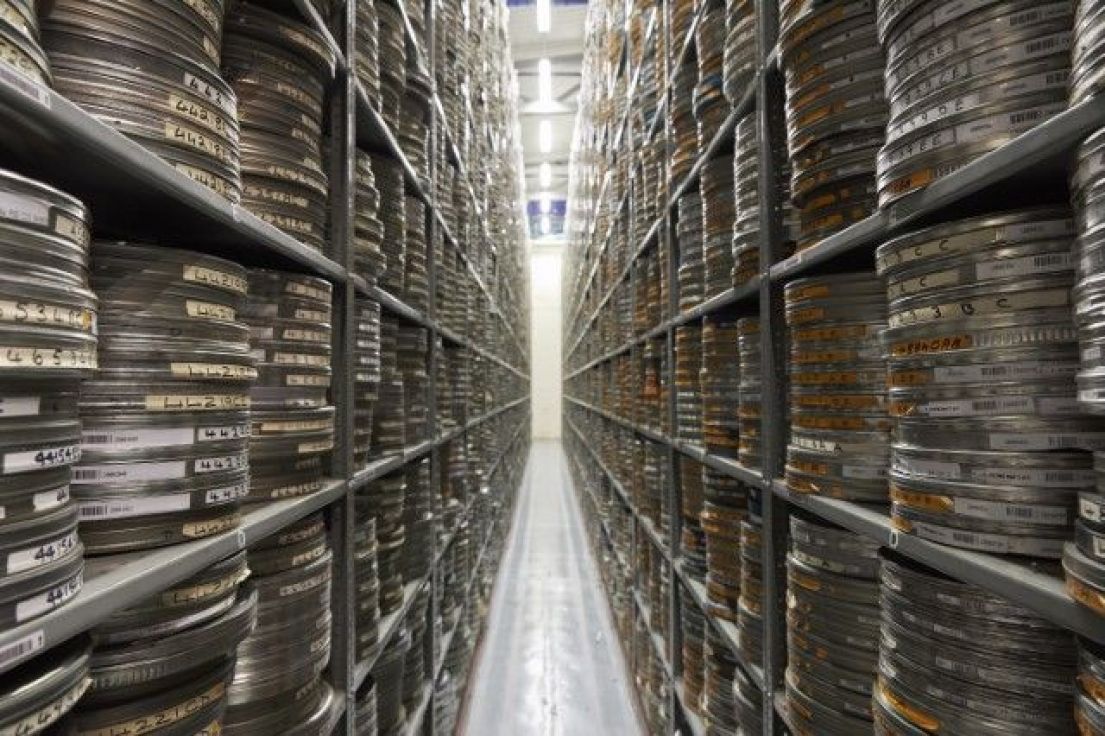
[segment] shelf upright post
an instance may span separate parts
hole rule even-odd
[[[770,0],[756,2],[758,46],[757,107],[760,219],[760,261],[761,279],[759,299],[763,386],[761,429],[763,440],[763,486],[760,490],[763,512],[764,565],[765,587],[763,620],[765,629],[763,711],[764,723],[768,734],[784,733],[784,728],[774,709],[774,692],[782,683],[786,659],[784,618],[786,582],[785,562],[787,547],[788,508],[786,502],[771,492],[771,479],[782,476],[786,439],[786,345],[781,283],[769,278],[769,266],[782,258],[782,229],[779,173],[774,152],[785,140],[779,111],[783,109],[784,86],[779,68],[768,64],[767,60],[778,39],[778,4]]]
[[[352,736],[355,732],[354,660],[356,635],[353,599],[355,595],[353,559],[354,519],[353,493],[348,484],[353,475],[354,379],[351,362],[355,337],[355,287],[349,275],[353,273],[354,171],[356,102],[352,70],[336,76],[330,95],[330,133],[332,142],[329,165],[331,224],[330,236],[334,259],[345,269],[346,278],[334,283],[333,322],[332,398],[336,408],[336,441],[331,457],[331,475],[348,480],[343,496],[328,507],[328,518],[334,558],[332,594],[333,644],[329,668],[334,687],[344,694],[346,707],[334,733]],[[343,13],[336,15],[332,29],[352,69],[355,56],[356,2],[348,2]]]
[[[437,405],[438,353],[441,334],[437,305],[438,249],[439,241],[444,248],[442,229],[437,218],[438,169],[437,153],[444,150],[442,129],[432,97],[437,94],[436,75],[436,43],[435,24],[437,0],[424,0],[424,25],[426,29],[424,53],[430,82],[431,102],[428,106],[429,124],[428,146],[429,188],[427,195],[430,201],[425,213],[426,218],[427,280],[428,286],[427,315],[431,324],[428,361],[429,378],[427,399],[429,439],[435,440],[444,428],[439,426]],[[434,733],[434,694],[436,690],[436,652],[441,645],[435,623],[440,609],[438,577],[440,565],[434,553],[434,561],[428,575],[429,590],[423,650],[424,671],[430,673],[428,702],[421,724],[423,735],[430,736]],[[431,524],[431,536],[435,550],[442,517],[441,509],[434,501],[440,489],[438,481],[441,469],[441,446],[435,442],[430,453],[430,467],[429,490],[431,494],[431,507],[434,518]]]

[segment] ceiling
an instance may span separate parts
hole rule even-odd
[[[568,166],[579,91],[587,3],[562,5],[552,0],[550,33],[538,33],[535,3],[517,4],[525,0],[511,0],[509,29],[513,56],[518,78],[520,126],[526,175],[526,191],[530,202],[538,202],[541,194],[548,193],[553,201],[566,199],[568,186]],[[552,105],[542,107],[539,94],[538,67],[541,58],[550,59]],[[551,129],[551,149],[547,154],[540,151],[540,126],[542,121],[548,121]],[[550,186],[544,189],[540,183],[539,172],[541,162],[549,162],[552,176]],[[554,233],[562,229],[562,217],[556,216],[552,225]],[[537,216],[530,233],[540,235]]]

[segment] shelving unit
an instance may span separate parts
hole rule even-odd
[[[947,177],[788,259],[780,261],[781,239],[773,152],[781,134],[767,109],[780,106],[784,95],[778,45],[778,3],[756,2],[759,69],[716,136],[699,153],[688,175],[674,186],[642,238],[632,238],[620,255],[611,247],[616,226],[636,233],[638,148],[620,134],[625,122],[607,123],[619,132],[603,163],[631,155],[626,191],[609,198],[613,170],[607,170],[589,203],[576,210],[565,271],[564,415],[567,443],[575,465],[597,468],[600,478],[589,485],[585,472],[575,479],[586,487],[584,508],[598,517],[597,553],[639,575],[635,553],[641,544],[658,549],[671,581],[669,630],[652,632],[663,640],[672,734],[705,734],[701,718],[682,700],[682,676],[678,653],[682,639],[681,606],[689,599],[739,658],[740,667],[761,690],[766,734],[784,733],[785,603],[788,517],[796,508],[850,530],[957,579],[988,589],[1090,640],[1105,644],[1105,622],[1070,599],[1059,578],[995,556],[942,546],[894,531],[887,516],[853,503],[821,497],[789,494],[781,480],[787,431],[785,387],[781,377],[786,346],[781,301],[783,283],[797,277],[831,272],[862,259],[871,264],[875,245],[905,229],[934,222],[998,186],[1030,182],[1034,176],[1066,171],[1075,148],[1088,134],[1105,125],[1105,98],[1100,96],[1073,107]],[[576,392],[581,380],[652,341],[663,346],[668,426],[675,426],[674,333],[678,327],[720,313],[759,317],[763,366],[763,469],[749,468],[603,408],[601,399]],[[737,121],[753,111],[758,120],[760,177],[760,272],[749,284],[730,289],[681,314],[672,300],[668,318],[642,330],[631,313],[619,316],[612,308],[619,288],[634,294],[642,256],[659,247],[670,291],[676,288],[674,211],[680,195],[695,185],[706,162],[730,148]],[[681,492],[678,458],[686,456],[744,484],[760,498],[763,529],[765,653],[762,662],[740,659],[736,625],[710,614],[705,586],[686,572],[681,546]],[[630,478],[618,477],[602,458],[604,426],[626,430],[666,451],[664,531],[637,507]],[[663,119],[672,89],[670,73],[689,52],[702,11],[697,12],[686,37],[672,38],[670,18],[674,0],[665,0],[656,6],[657,22],[649,24],[650,33],[667,34],[665,47],[676,52],[668,64],[667,88],[660,87],[656,117],[646,124],[642,145],[659,139],[670,154],[673,144],[671,126]],[[629,552],[623,556],[613,548],[603,495],[610,488],[612,502],[632,517]],[[592,336],[612,326],[614,334],[628,337],[594,350]],[[633,81],[624,102],[626,114],[641,102],[641,88]],[[624,51],[617,73],[636,81],[639,74]],[[611,225],[599,234],[596,224],[607,217]],[[641,608],[636,586],[632,596]]]
[[[4,165],[77,196],[91,208],[96,236],[152,241],[211,253],[246,264],[323,276],[334,284],[333,402],[337,410],[337,437],[328,484],[312,495],[245,509],[239,530],[185,544],[142,553],[108,573],[89,578],[74,600],[46,615],[0,633],[0,673],[106,619],[110,615],[172,585],[321,509],[326,512],[334,556],[334,639],[327,679],[335,686],[331,732],[351,736],[357,731],[352,704],[380,652],[401,628],[419,591],[430,589],[428,637],[439,609],[438,586],[441,565],[461,526],[468,524],[482,550],[461,599],[468,602],[483,568],[496,562],[486,558],[497,529],[509,528],[514,489],[503,486],[515,477],[505,471],[504,459],[529,443],[527,289],[524,253],[509,252],[515,263],[480,261],[476,255],[481,247],[500,255],[509,253],[484,220],[475,244],[450,233],[435,194],[437,171],[431,154],[428,187],[424,187],[390,127],[372,105],[350,66],[356,37],[356,0],[335,3],[335,16],[328,24],[309,0],[293,0],[303,20],[321,33],[338,58],[338,71],[328,90],[332,147],[329,208],[331,215],[329,254],[317,252],[173,169],[156,155],[98,121],[57,93],[35,85],[0,63],[0,120],[5,130],[0,152]],[[402,606],[379,622],[379,643],[369,660],[353,662],[353,570],[354,494],[370,482],[429,455],[432,491],[439,489],[446,445],[459,441],[475,449],[488,424],[501,427],[495,441],[501,445],[494,457],[483,456],[483,485],[472,492],[451,530],[435,519],[433,560],[428,576],[405,583]],[[353,311],[357,297],[379,302],[385,315],[429,330],[429,437],[356,470],[353,458],[353,377],[347,367],[354,345]],[[384,153],[402,163],[408,190],[426,203],[430,307],[423,313],[353,273],[352,239],[354,210],[353,160],[356,147]],[[436,407],[438,337],[517,376],[523,391],[508,398],[495,391],[498,405],[477,416],[464,416],[457,426],[440,427]],[[443,325],[436,313],[437,234],[465,263],[468,279],[480,294],[493,320],[485,331],[482,316],[458,332]],[[432,675],[419,708],[409,720],[409,733],[433,734],[433,688],[459,620],[459,612],[447,634],[427,648],[442,655],[425,668]],[[455,164],[463,164],[457,144],[445,128],[445,108],[435,88],[429,109],[430,152],[443,135]],[[418,51],[433,80],[437,0],[425,2],[428,47]],[[486,210],[461,165],[473,211]],[[403,2],[399,2],[409,44],[414,42],[414,29]],[[492,510],[484,527],[475,511],[479,496]],[[521,242],[523,232],[507,236]]]

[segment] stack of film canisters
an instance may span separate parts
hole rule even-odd
[[[356,314],[353,356],[354,403],[354,468],[361,469],[367,465],[372,451],[372,434],[374,409],[377,402],[381,380],[381,358],[380,347],[381,325],[381,308],[379,303],[366,299],[358,298],[355,303]]]
[[[887,414],[886,367],[879,335],[886,327],[885,287],[873,272],[859,272],[801,279],[788,283],[783,291],[789,342],[790,441],[787,447],[785,477],[789,491],[870,503],[885,503],[887,495],[886,470],[890,439],[890,419]]]
[[[1074,710],[1077,653],[1073,634],[1050,623],[1025,608],[975,586],[957,581],[885,551],[880,573],[881,627],[878,673],[873,704],[877,734],[949,734],[977,736],[1001,733],[1045,735],[1075,733]],[[1097,729],[1080,732],[1095,735]]]
[[[403,703],[403,689],[405,662],[407,655],[411,648],[410,632],[404,627],[399,630],[386,645],[373,667],[371,675],[376,684],[377,714],[378,736],[397,736],[402,732],[407,716]]]
[[[1105,732],[1105,652],[1100,644],[1086,640],[1079,640],[1077,687],[1075,691],[1075,721],[1080,734],[1096,735]]]
[[[325,251],[329,185],[321,146],[326,86],[335,74],[336,58],[322,36],[314,29],[294,19],[241,0],[235,0],[228,6],[222,62],[223,74],[237,95],[241,134],[242,205],[252,213],[317,251]]]
[[[1085,412],[1096,415],[1105,414],[1105,302],[1105,204],[1105,127],[1090,136],[1079,148],[1071,181],[1071,193],[1079,235],[1075,254],[1077,258],[1077,283],[1075,289],[1075,316],[1079,332],[1080,364],[1077,379],[1079,404]],[[1074,599],[1105,617],[1105,484],[1101,479],[1105,474],[1105,452],[1094,452],[1095,486],[1080,490],[1074,541],[1065,545],[1063,559],[1068,590]],[[1076,12],[1074,67],[1071,100],[1074,105],[1105,87],[1100,52],[1105,24],[1105,17],[1095,3],[1078,2]],[[1084,705],[1080,704],[1088,719],[1093,715],[1092,704]]]
[[[424,586],[420,589],[407,615],[407,627],[410,634],[411,644],[405,657],[402,688],[404,709],[409,713],[414,713],[423,694],[428,679],[425,663],[424,638],[427,633],[427,615],[429,600],[429,588]]]
[[[706,662],[706,676],[702,707],[709,734],[713,736],[736,736],[738,727],[735,694],[735,683],[740,666],[736,653],[730,649],[722,634],[713,626],[707,626],[705,654]]]
[[[373,456],[380,456],[402,451],[407,443],[405,411],[405,388],[402,375],[399,370],[399,359],[397,347],[399,328],[397,323],[392,319],[383,318],[381,322],[380,351],[381,373],[377,402],[374,408],[372,420]]]
[[[424,578],[429,574],[432,556],[426,552],[434,547],[433,533],[434,527],[433,521],[430,464],[430,458],[427,456],[406,466],[406,490],[404,504],[404,525],[406,532],[403,554],[402,572],[404,580],[411,581]]]
[[[756,113],[742,117],[735,128],[735,150],[733,160],[734,213],[732,229],[732,251],[733,269],[732,280],[735,287],[743,286],[759,275],[760,235],[760,223],[758,119]]]
[[[43,44],[48,53],[55,89],[102,123],[119,131],[159,156],[178,171],[235,203],[242,198],[242,181],[240,175],[241,138],[236,94],[220,75],[223,35],[224,9],[222,1],[202,0],[193,3],[143,2],[139,0],[58,0],[41,6]]]
[[[702,436],[703,400],[700,383],[700,375],[702,364],[702,329],[700,323],[690,323],[676,328],[675,334],[676,435],[680,439],[701,444]]]
[[[1071,81],[1071,104],[1079,104],[1094,95],[1105,91],[1105,15],[1099,3],[1089,0],[1075,0],[1075,31],[1072,44],[1073,48],[1073,65]]]
[[[764,623],[762,618],[764,585],[762,527],[759,521],[751,517],[741,522],[740,529],[740,594],[737,617],[738,631],[738,647],[746,662],[760,662],[763,658]]]
[[[791,195],[801,220],[798,250],[802,250],[870,215],[877,207],[875,183],[876,160],[885,138],[888,108],[883,90],[884,55],[878,43],[874,2],[812,3],[801,0],[783,0],[780,7],[780,32],[781,62],[786,88],[785,120],[792,171]]]
[[[411,66],[411,59],[408,60],[406,92],[402,101],[402,115],[397,134],[400,147],[424,188],[429,189],[429,127],[428,122],[431,81],[424,71]]]
[[[148,245],[96,242],[92,249],[92,285],[100,299],[99,332],[99,374],[82,387],[80,404],[83,427],[81,460],[74,472],[73,492],[80,508],[82,538],[89,553],[110,553],[163,546],[217,534],[239,525],[239,505],[249,492],[249,443],[250,386],[259,373],[249,350],[249,332],[238,316],[248,288],[245,269],[229,261],[193,252]]]
[[[1071,296],[1075,280],[1074,223],[1067,208],[1006,212],[955,221],[900,236],[881,246],[876,253],[877,268],[886,281],[890,323],[885,335],[888,362],[889,408],[895,424],[890,483],[894,527],[935,542],[993,553],[1057,559],[1071,534],[1079,492],[1093,492],[1095,482],[1089,450],[1105,447],[1105,431],[1077,402],[1078,347],[1075,320],[1088,312],[1083,283]]]
[[[399,372],[402,378],[405,404],[404,414],[405,428],[405,440],[409,445],[429,438],[430,425],[428,407],[429,379],[427,368],[427,360],[429,352],[429,331],[421,326],[399,326],[397,337],[397,357]]]
[[[375,680],[370,674],[366,679],[357,697],[356,708],[356,724],[355,736],[377,736],[377,689]]]
[[[10,734],[57,733],[60,727],[57,723],[80,700],[91,684],[89,674],[90,642],[87,637],[79,636],[52,648],[4,674],[2,680],[5,696],[0,707],[0,728]]]
[[[705,150],[721,128],[730,110],[730,106],[725,95],[723,81],[724,54],[726,42],[726,12],[724,0],[703,0],[699,5],[700,18],[695,30],[698,71],[698,81],[694,91],[694,112],[697,128],[699,150]]]
[[[427,263],[426,207],[419,198],[407,195],[404,207],[406,220],[404,261],[403,266],[403,289],[400,295],[409,306],[424,313],[429,308],[429,289]]]
[[[874,542],[849,531],[794,515],[790,516],[791,550],[787,557],[787,618],[788,664],[785,677],[787,710],[790,718],[801,730],[836,736],[870,732],[872,717],[871,697],[879,646],[879,549]]]
[[[377,545],[376,557],[380,587],[379,601],[380,615],[384,616],[400,608],[403,602],[403,550],[406,538],[406,531],[404,523],[404,510],[406,491],[406,477],[404,471],[400,470],[380,479],[374,480],[358,491],[355,500],[358,518],[373,518],[375,522]]]
[[[377,555],[378,546],[375,520],[362,506],[358,506],[354,536],[355,616],[355,661],[360,662],[370,657],[375,650],[379,641],[380,604],[380,582]]]
[[[6,11],[0,21],[0,39],[4,40],[5,59],[10,66],[38,85],[52,86],[52,78],[48,58],[42,46],[40,23],[36,3],[31,0],[9,0]]]
[[[981,0],[954,6],[908,3],[879,4],[877,28],[885,51],[885,91],[890,110],[885,143],[878,157],[878,194],[882,207],[938,181],[1068,108],[1074,18],[1071,1],[1044,4],[1023,0]]]
[[[704,581],[708,571],[706,536],[701,523],[701,514],[705,501],[702,472],[702,464],[688,457],[681,457],[679,464],[683,527],[681,537],[686,569],[695,579]]]
[[[723,74],[724,93],[731,106],[735,106],[740,103],[755,75],[757,62],[756,25],[756,17],[754,3],[750,0],[726,0],[727,35],[725,40]]]
[[[703,318],[701,385],[703,407],[702,412],[702,442],[707,451],[715,456],[736,459],[739,451],[739,420],[738,411],[740,382],[737,322],[735,318],[714,314]]]
[[[254,269],[249,272],[249,295],[242,317],[250,326],[251,353],[258,363],[259,378],[251,393],[251,417],[250,458],[251,480],[249,501],[260,502],[307,495],[321,489],[335,435],[335,409],[328,399],[331,378],[332,286],[327,280],[298,274]]]
[[[379,191],[379,216],[383,223],[383,239],[381,243],[385,266],[378,276],[379,287],[393,296],[401,296],[403,291],[406,256],[407,220],[405,212],[406,197],[403,170],[398,161],[380,154],[370,153],[370,158],[376,186]],[[388,7],[385,2],[380,7]]]
[[[377,0],[356,0],[356,51],[354,67],[357,80],[363,88],[369,101],[374,105],[379,102],[381,91],[379,44],[378,40],[379,26],[378,16],[376,8]],[[387,0],[378,0],[383,3]]]
[[[669,185],[672,190],[690,173],[699,149],[696,121],[694,117],[694,89],[697,79],[697,68],[693,57],[689,57],[672,72],[671,97],[668,106],[669,123],[674,144],[669,169]]]
[[[255,625],[257,595],[249,584],[241,585],[249,573],[243,551],[132,607],[116,612],[91,632],[95,643],[89,662],[90,686],[60,730],[65,734],[124,733],[136,722],[158,724],[142,733],[163,734],[188,733],[217,733],[222,725],[238,647]],[[104,574],[118,564],[124,564],[134,555],[117,555],[90,562],[90,574]]]
[[[402,102],[406,86],[407,67],[406,54],[407,56],[405,29],[400,10],[393,0],[379,0],[376,7],[378,18],[378,47],[380,74],[380,112],[388,126],[394,131],[400,128],[402,113]]]
[[[383,221],[379,217],[382,202],[381,193],[376,184],[373,158],[359,149],[356,153],[356,159],[354,176],[355,192],[353,255],[354,272],[366,280],[369,285],[375,285],[386,266],[386,259],[381,248],[385,233]]]
[[[680,312],[684,312],[696,306],[703,301],[705,294],[705,266],[703,244],[703,200],[698,191],[690,191],[678,199],[678,223],[677,234],[679,254],[677,277],[678,297],[678,305]]]
[[[729,154],[714,157],[703,166],[700,178],[700,195],[702,204],[703,228],[704,298],[708,299],[726,291],[732,283],[733,260],[732,235],[735,216],[734,199],[734,168]]]
[[[762,693],[752,680],[740,666],[734,672],[735,685],[734,690],[734,696],[736,712],[736,736],[755,736],[763,733],[763,712],[762,707],[763,697]],[[761,660],[744,660],[748,662],[757,662]]]
[[[257,592],[257,622],[251,634],[238,646],[236,666],[222,731],[231,736],[268,736],[275,733],[304,735],[322,733],[330,719],[334,692],[321,676],[330,659],[332,620],[330,609],[333,554],[327,540],[327,529],[320,513],[299,521],[247,550],[252,583]]]
[[[729,476],[703,466],[702,470],[705,501],[700,517],[706,540],[708,571],[706,581],[710,613],[737,624],[741,582],[740,533],[741,524],[748,516],[747,492],[743,483]]]
[[[15,626],[67,603],[82,588],[83,547],[76,535],[78,511],[70,492],[71,466],[81,458],[81,424],[77,406],[81,380],[92,375],[97,365],[97,301],[89,285],[88,213],[82,203],[64,193],[0,169],[0,291],[0,384],[0,626]]]
[[[683,702],[696,713],[701,715],[701,705],[705,683],[705,647],[707,623],[703,612],[699,609],[688,591],[684,590],[681,603],[682,631],[682,672]],[[660,630],[655,622],[645,622],[655,629]]]
[[[760,428],[762,397],[762,377],[761,338],[758,318],[741,318],[737,320],[738,348],[740,359],[740,378],[738,404],[739,430],[739,442],[738,457],[740,464],[757,470],[762,465],[762,442]]]

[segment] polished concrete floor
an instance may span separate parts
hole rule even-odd
[[[643,732],[633,708],[628,677],[594,561],[586,539],[564,452],[559,442],[534,442],[518,502],[514,524],[494,593],[490,617],[471,686],[462,733],[475,736],[636,736]]]

